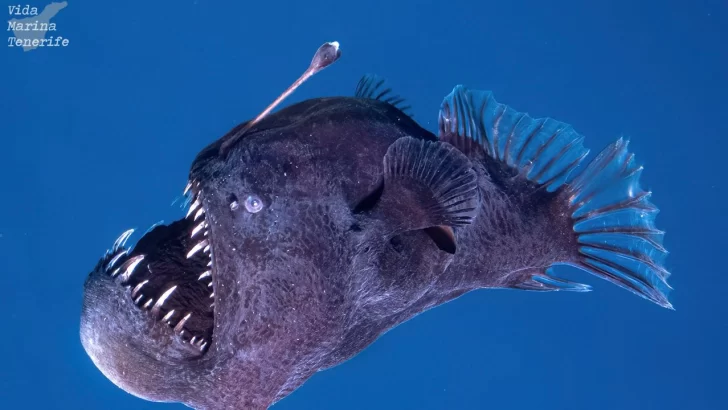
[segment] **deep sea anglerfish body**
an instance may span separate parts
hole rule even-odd
[[[180,402],[197,409],[265,409],[297,388],[315,373],[347,361],[388,330],[422,312],[477,288],[507,288],[540,291],[587,291],[590,287],[554,276],[551,267],[557,263],[575,266],[670,309],[662,234],[653,224],[658,211],[638,184],[641,170],[621,138],[587,162],[581,136],[568,125],[551,119],[534,119],[494,100],[491,93],[455,87],[440,106],[437,135],[425,130],[400,108],[402,100],[393,96],[376,77],[363,77],[354,97],[316,98],[299,103],[240,125],[200,152],[192,164],[186,191],[190,204],[185,218],[151,229],[132,247],[124,246],[131,232],[125,232],[94,268],[86,281],[81,319],[81,339],[85,350],[102,373],[123,390],[146,400]]]

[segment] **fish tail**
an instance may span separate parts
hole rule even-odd
[[[557,198],[567,204],[578,243],[578,257],[570,264],[626,289],[663,307],[672,309],[672,304],[667,300],[671,287],[666,283],[670,274],[663,265],[668,252],[663,245],[664,232],[655,228],[655,220],[659,210],[650,200],[651,192],[642,190],[639,180],[643,167],[637,164],[633,154],[628,151],[629,140],[620,138],[608,146],[568,183],[560,187]]]

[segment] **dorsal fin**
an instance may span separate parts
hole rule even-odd
[[[391,87],[388,86],[385,79],[379,76],[372,74],[365,74],[360,80],[357,85],[355,93],[355,97],[373,99],[385,102],[397,108],[412,118],[411,106],[406,104],[405,99],[396,94],[393,93]]]
[[[482,147],[487,155],[508,165],[524,177],[536,183],[546,186],[550,192],[561,186],[589,151],[582,144],[583,138],[569,125],[549,118],[533,119],[527,114],[519,112],[510,107],[495,101],[491,92],[470,90],[458,84],[443,101],[438,118],[439,138],[465,150],[475,142]]]

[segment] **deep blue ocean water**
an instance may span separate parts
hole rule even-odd
[[[728,134],[728,3],[721,0],[673,1],[478,1],[474,0],[213,2],[204,0],[167,2],[71,0],[55,18],[57,33],[71,40],[68,47],[28,51],[2,46],[0,92],[0,290],[0,409],[183,409],[183,405],[146,403],[113,386],[94,366],[81,346],[78,333],[83,280],[97,260],[123,230],[178,218],[182,211],[172,203],[182,192],[190,163],[199,150],[239,123],[255,115],[305,69],[314,50],[325,41],[339,40],[343,58],[303,86],[288,102],[326,95],[351,95],[361,74],[378,73],[412,104],[416,120],[435,132],[440,101],[456,84],[494,91],[498,100],[535,116],[549,116],[573,124],[593,153],[623,134],[631,138],[631,148],[645,167],[642,180],[661,210],[657,226],[665,231],[675,311],[663,309],[599,279],[566,267],[556,271],[594,286],[589,294],[543,293],[495,290],[478,291],[421,315],[391,331],[351,361],[317,375],[274,409],[610,409],[711,410],[728,409],[725,393],[728,342],[725,198],[725,139]]]

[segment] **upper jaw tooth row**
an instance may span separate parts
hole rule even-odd
[[[192,215],[194,215],[193,221],[198,220],[205,212],[203,207],[201,207],[200,192],[200,183],[196,181],[190,181],[187,185],[184,190],[183,195],[187,195],[194,186],[194,190],[192,193],[193,200],[187,213],[185,218],[188,218]]]
[[[190,206],[190,207],[187,213],[186,218],[189,218],[194,212],[194,216],[193,221],[195,221],[199,219],[204,213],[204,208],[200,206],[201,204],[200,200],[196,199]]]
[[[146,255],[141,254],[130,258],[114,270],[110,272],[112,278],[120,277],[123,282],[128,282],[141,262],[145,259]],[[200,251],[204,252],[208,257],[207,268],[212,267],[212,262],[210,256],[211,248],[207,239],[204,239],[194,245],[187,255],[188,259]],[[108,273],[112,269],[121,257],[129,252],[129,249],[124,249],[114,256],[106,266],[105,269]],[[207,286],[212,288],[212,270],[208,268],[197,277],[201,281],[210,278],[210,281]],[[137,295],[141,289],[149,280],[144,280],[135,286],[131,292],[132,299],[138,299]],[[211,293],[210,297],[213,297],[214,293]]]
[[[197,237],[202,239],[196,242],[186,255],[187,259],[191,258],[196,254],[201,251],[208,256],[207,268],[212,267],[211,247],[208,235],[208,231],[209,225],[204,216],[205,211],[202,206],[200,195],[201,191],[199,188],[200,184],[196,181],[190,181],[187,185],[184,191],[185,196],[194,186],[193,196],[193,200],[187,213],[186,218],[192,217],[193,222],[200,220],[194,227],[189,237],[193,239]],[[212,276],[211,270],[207,270],[200,275],[198,281]],[[212,288],[212,281],[207,285]]]
[[[211,248],[208,238],[208,229],[209,225],[203,216],[205,212],[201,204],[199,182],[195,181],[190,181],[187,185],[184,191],[184,196],[194,187],[194,200],[190,206],[186,216],[188,218],[194,214],[193,221],[203,218],[199,221],[192,230],[190,237],[195,238],[202,232],[202,240],[198,241],[188,252],[186,256],[187,260],[192,257],[200,251],[204,252],[208,257],[207,267],[212,267],[211,254]],[[131,249],[124,248],[125,244],[134,231],[134,229],[129,229],[120,235],[114,243],[112,249],[107,252],[107,255],[115,254],[104,268],[108,273],[123,256],[129,253]],[[125,282],[128,281],[138,265],[143,261],[146,255],[137,255],[129,259],[111,272],[111,277],[117,277],[121,272],[121,277]],[[202,280],[211,276],[211,270],[207,270],[200,275],[198,280]]]

